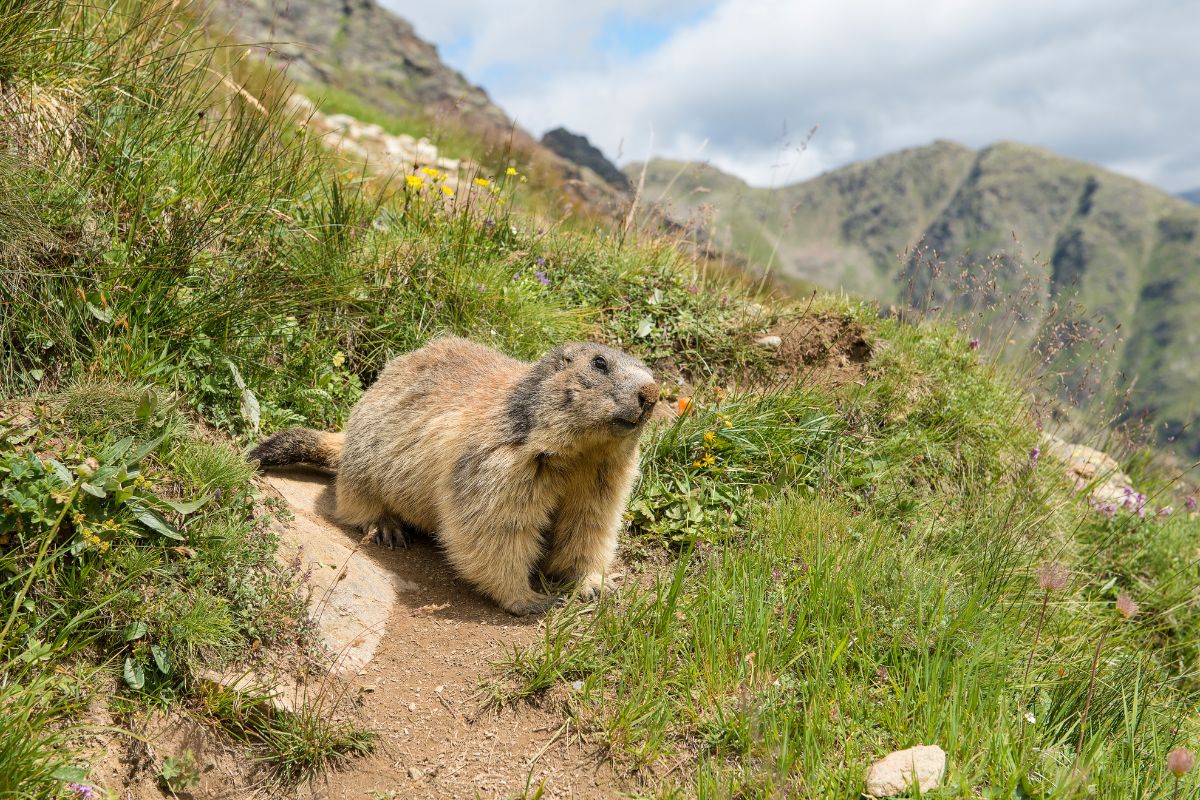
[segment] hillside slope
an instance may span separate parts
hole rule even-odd
[[[753,188],[710,167],[655,160],[646,167],[648,199],[660,198],[676,215],[708,215],[715,241],[785,274],[892,303],[956,308],[959,313],[978,312],[980,325],[1050,353],[1065,333],[1105,342],[1101,364],[1055,364],[1071,373],[1064,380],[1073,400],[1086,403],[1105,382],[1132,389],[1130,414],[1152,413],[1159,422],[1163,441],[1182,440],[1185,453],[1200,454],[1200,436],[1188,429],[1200,390],[1200,332],[1186,321],[1200,306],[1200,289],[1192,279],[1200,262],[1200,209],[1135,180],[1024,145],[1003,142],[977,152],[946,141],[852,165],[777,191]]]
[[[1082,461],[1018,378],[950,325],[879,316],[873,303],[823,295],[796,302],[753,294],[682,252],[675,238],[548,226],[517,211],[521,173],[448,186],[441,170],[417,171],[388,192],[321,146],[262,64],[219,44],[174,0],[106,5],[41,0],[0,6],[0,407],[0,798],[284,798],[334,800],[409,797],[860,797],[869,765],[914,741],[938,745],[946,760],[929,798],[1025,797],[1110,800],[1196,796],[1196,776],[1172,776],[1166,754],[1200,741],[1200,512],[1194,490],[1136,458],[1124,466],[1098,452]],[[513,619],[455,574],[433,538],[391,552],[325,518],[335,488],[323,474],[259,476],[245,449],[281,427],[336,429],[388,359],[450,332],[529,360],[568,340],[591,339],[628,351],[652,365],[674,417],[643,431],[640,477],[619,534],[620,552],[598,600],[569,596],[570,584],[526,576],[564,596],[544,618]],[[562,437],[567,445],[602,446],[610,429],[605,418]],[[479,415],[504,417],[523,389],[477,403]],[[525,475],[559,468],[559,454],[526,453]],[[566,498],[546,544],[563,545]],[[515,522],[493,513],[494,532],[515,531]]]
[[[237,41],[258,43],[263,55],[282,68],[325,112],[349,114],[365,123],[380,124],[387,133],[430,138],[447,157],[469,158],[494,175],[515,164],[528,178],[531,188],[542,194],[535,206],[557,216],[564,212],[611,219],[621,214],[627,198],[609,183],[543,145],[495,105],[484,90],[441,61],[435,46],[417,36],[411,24],[371,0],[292,2],[285,0],[205,0],[210,13],[209,27]]]

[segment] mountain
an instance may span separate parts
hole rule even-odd
[[[1089,405],[1107,384],[1129,391],[1128,415],[1153,414],[1162,440],[1189,456],[1200,456],[1200,433],[1193,429],[1200,390],[1200,285],[1200,208],[1135,180],[1034,147],[1004,142],[978,151],[941,141],[829,172],[814,179],[775,190],[755,188],[710,166],[658,160],[645,164],[645,198],[662,203],[673,216],[696,218],[718,245],[744,254],[752,263],[827,287],[837,287],[890,304],[940,307],[975,319],[978,327],[1038,350],[1053,370],[1062,370],[1063,393],[1078,405]],[[1060,355],[1068,341],[1090,356],[1089,362],[1064,363]],[[642,173],[642,164],[625,168],[632,178]]]
[[[1195,189],[1179,193],[1179,197],[1180,197],[1194,204],[1200,204],[1200,188]]]
[[[486,92],[443,63],[433,45],[417,37],[412,25],[370,0],[295,2],[288,0],[213,0],[210,8],[222,25],[229,26],[237,40],[268,44],[271,56],[280,64],[287,65],[289,77],[301,84],[331,86],[362,98],[384,112],[400,117],[433,115],[458,119],[493,133],[503,134],[514,126],[502,110],[491,101]]]
[[[621,192],[628,193],[633,189],[628,177],[583,135],[576,134],[562,127],[558,127],[545,133],[540,142],[554,152],[577,165],[591,170],[602,180]]]
[[[496,174],[514,162],[528,175],[532,190],[543,190],[561,210],[605,217],[618,217],[626,201],[625,195],[606,180],[544,145],[508,117],[482,89],[442,62],[435,46],[417,36],[411,24],[371,0],[208,0],[210,27],[235,41],[257,43],[262,54],[284,69],[302,92],[315,98],[323,111],[352,116],[365,123],[379,124],[388,134],[408,134],[434,139],[440,151],[452,158],[468,157]]]

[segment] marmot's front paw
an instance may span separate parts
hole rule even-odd
[[[377,545],[386,546],[390,549],[395,549],[396,545],[407,549],[408,541],[403,525],[390,521],[379,521],[363,526],[364,533],[363,542],[370,541]]]
[[[529,596],[517,601],[502,604],[506,611],[517,616],[543,613],[562,603],[561,598],[555,596],[531,592]]]
[[[605,580],[603,575],[599,573],[592,573],[578,580],[573,593],[577,597],[583,601],[591,601],[597,599],[605,587]]]

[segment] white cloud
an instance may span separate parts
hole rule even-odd
[[[1200,80],[1200,16],[1191,0],[935,0],[921,4],[884,0],[851,0],[799,3],[792,0],[721,0],[697,18],[697,5],[670,0],[604,0],[594,3],[537,1],[516,7],[472,1],[422,8],[394,0],[387,4],[414,21],[420,33],[440,42],[458,42],[467,77],[482,81],[501,106],[535,133],[560,124],[586,134],[611,156],[627,161],[643,158],[652,142],[655,154],[694,159],[701,142],[708,142],[700,156],[761,186],[800,179],[841,164],[945,137],[978,147],[1006,138],[1045,146],[1065,155],[1100,163],[1175,190],[1200,185]],[[684,19],[647,51],[633,57],[609,52],[595,43],[615,14],[653,27]],[[790,151],[815,124],[821,127],[802,156]]]

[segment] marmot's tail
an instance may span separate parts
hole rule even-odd
[[[257,460],[262,468],[281,466],[302,463],[336,471],[343,451],[344,433],[323,432],[307,428],[291,428],[277,432],[261,443],[247,454],[250,461]]]

